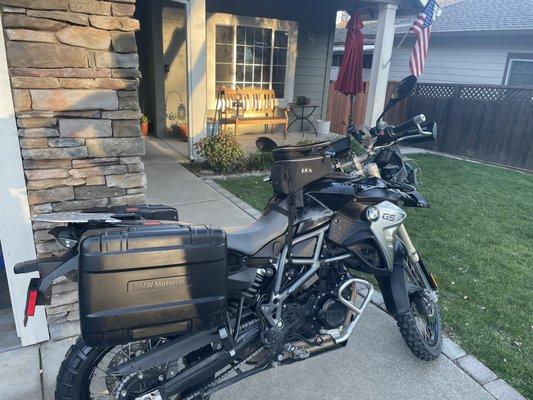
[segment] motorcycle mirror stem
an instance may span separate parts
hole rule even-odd
[[[416,85],[417,81],[417,77],[414,75],[409,75],[397,84],[392,92],[389,100],[383,111],[378,118],[376,122],[376,127],[382,119],[385,113],[391,109],[402,100],[406,98],[412,94]]]

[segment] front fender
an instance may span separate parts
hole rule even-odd
[[[406,286],[404,269],[406,266],[406,255],[404,247],[400,240],[396,238],[395,245],[395,250],[393,267],[391,272],[386,276],[375,275],[377,280],[388,312],[395,317],[399,315],[407,313],[410,309],[410,305],[409,298]]]

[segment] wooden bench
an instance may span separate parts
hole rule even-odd
[[[260,125],[271,126],[271,133],[274,133],[274,125],[284,125],[284,135],[286,135],[288,127],[288,109],[276,106],[275,90],[255,89],[247,89],[238,88],[236,89],[226,89],[222,91],[219,100],[219,121],[220,125],[235,125],[235,135],[240,126],[253,125]]]

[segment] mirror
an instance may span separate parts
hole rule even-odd
[[[414,90],[415,86],[417,82],[417,79],[415,75],[411,75],[401,80],[392,92],[390,100],[398,101],[403,99],[411,95]]]
[[[412,94],[416,85],[417,81],[417,77],[414,75],[410,75],[398,83],[392,92],[390,98],[383,111],[376,122],[376,126],[382,118],[384,114],[388,111],[399,102],[407,97]]]

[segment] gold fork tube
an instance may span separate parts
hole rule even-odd
[[[410,259],[413,263],[417,263],[420,259],[416,249],[413,244],[405,227],[402,223],[398,228],[397,230],[397,234],[400,239],[404,244],[407,250],[408,255]]]

